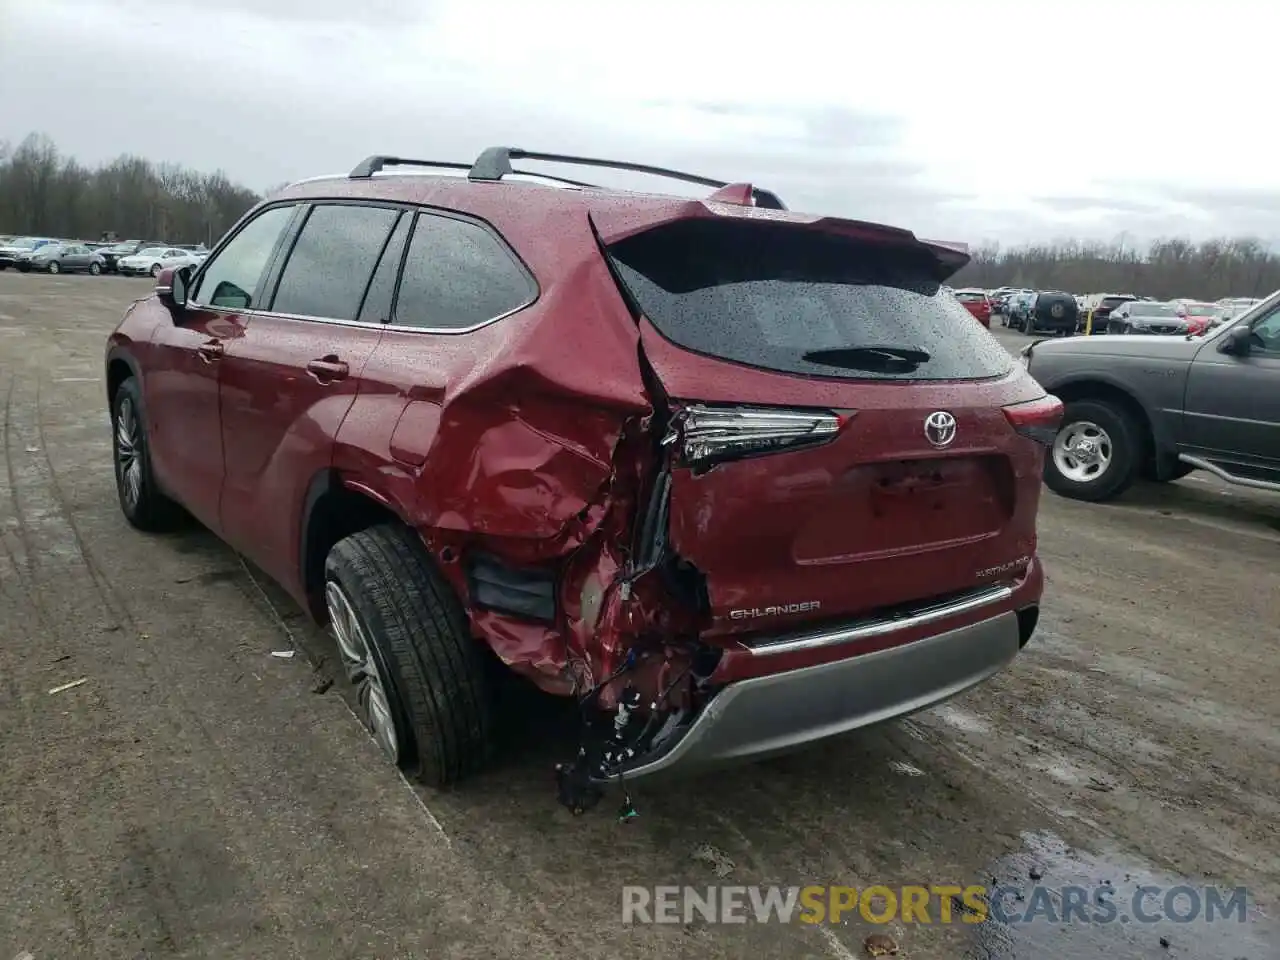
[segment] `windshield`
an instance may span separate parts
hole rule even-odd
[[[1157,302],[1135,302],[1129,306],[1129,315],[1135,317],[1169,317],[1177,315],[1177,308],[1174,304]]]
[[[35,238],[16,238],[8,244],[11,248],[28,250],[35,249],[37,242]]]
[[[815,231],[774,224],[686,220],[653,229],[615,243],[608,251],[621,280],[640,310],[664,337],[687,350],[758,368],[828,378],[912,380],[989,379],[1009,372],[1012,356],[929,273],[937,268],[931,257],[916,250],[861,243]]]

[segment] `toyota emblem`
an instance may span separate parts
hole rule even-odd
[[[939,448],[946,447],[954,440],[957,429],[957,424],[953,415],[944,411],[937,411],[928,415],[924,422],[924,428],[925,436],[932,445]]]

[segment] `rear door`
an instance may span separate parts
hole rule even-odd
[[[364,367],[382,335],[382,318],[360,315],[373,273],[399,222],[409,217],[393,205],[325,202],[312,205],[291,248],[272,271],[266,286],[274,288],[264,312],[254,314],[242,337],[228,344],[222,364],[221,413],[226,475],[220,507],[225,538],[275,578],[289,584],[297,575],[298,524],[307,485],[332,463],[334,437],[353,402]]]
[[[607,244],[617,275],[641,317],[642,347],[674,410],[670,543],[705,579],[712,617],[711,634],[782,628],[798,619],[849,617],[973,590],[1021,575],[1034,551],[1043,448],[1016,433],[1004,408],[1043,397],[1043,391],[939,284],[951,270],[918,244],[853,229],[838,237],[816,225],[776,224],[753,218],[679,220]]]
[[[89,249],[82,245],[72,245],[64,249],[62,264],[65,269],[76,271],[82,271],[88,268],[90,257]]]

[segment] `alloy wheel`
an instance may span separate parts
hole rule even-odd
[[[121,400],[118,408],[114,433],[118,476],[121,492],[130,512],[137,510],[141,500],[143,480],[142,472],[140,424],[131,399],[126,397]]]
[[[348,677],[355,688],[362,718],[379,746],[393,763],[399,763],[400,749],[385,678],[372,649],[366,630],[341,586],[334,579],[326,582],[325,599],[332,630]]]

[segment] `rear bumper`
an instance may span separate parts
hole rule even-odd
[[[1004,606],[1003,612],[907,643],[865,654],[735,681],[715,695],[679,740],[661,755],[624,772],[627,780],[673,772],[684,773],[786,753],[827,738],[903,716],[936,705],[995,675],[1012,661],[1024,642],[1017,612]]]

